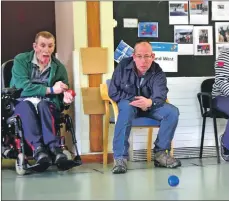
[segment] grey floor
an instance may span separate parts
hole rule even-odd
[[[124,175],[113,175],[111,172],[112,164],[105,167],[101,164],[85,164],[66,172],[58,172],[54,166],[43,173],[35,173],[24,176],[20,176],[16,174],[15,170],[7,168],[2,168],[2,200],[83,200],[124,200],[151,200],[155,199],[160,200],[185,200],[189,199],[202,200],[229,200],[229,163],[222,161],[220,165],[216,163],[216,158],[211,158],[207,159],[188,159],[182,160],[183,167],[175,169],[154,168],[152,163],[148,164],[145,162],[129,162],[128,167],[128,173]],[[168,184],[168,177],[171,175],[177,175],[181,181],[177,187],[170,187]]]

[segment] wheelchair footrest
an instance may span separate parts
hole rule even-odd
[[[48,163],[37,164],[31,165],[27,165],[27,170],[31,170],[37,172],[43,172],[51,166],[53,164],[51,164],[47,162]]]
[[[74,157],[73,161],[75,162],[76,166],[78,166],[82,165],[82,161],[79,155],[78,155]]]
[[[67,161],[63,161],[60,163],[56,164],[57,168],[62,171],[68,170],[74,167],[81,165],[78,161],[70,160],[65,160]]]

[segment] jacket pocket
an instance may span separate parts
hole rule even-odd
[[[137,90],[135,85],[130,83],[124,83],[122,87],[123,91],[128,94],[131,95],[136,95],[137,94]]]

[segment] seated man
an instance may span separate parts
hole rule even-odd
[[[166,103],[168,89],[167,88],[167,83],[165,74],[157,63],[154,62],[155,56],[153,52],[150,43],[146,41],[140,41],[142,42],[137,42],[134,48],[134,52],[133,57],[122,59],[113,74],[109,89],[109,95],[111,99],[118,103],[119,113],[115,128],[113,141],[114,163],[113,173],[125,173],[127,170],[127,162],[129,145],[128,140],[131,129],[131,123],[134,118],[141,116],[152,118],[160,121],[161,125],[155,144],[154,153],[155,151],[155,166],[169,167],[173,168],[181,166],[181,162],[169,155],[167,151],[169,151],[171,147],[171,142],[174,136],[174,133],[177,126],[179,113],[178,109],[173,105]]]
[[[215,82],[213,86],[212,97],[213,95],[213,103],[215,108],[220,111],[228,115],[229,117],[229,50],[227,49],[222,51],[217,60],[215,64]],[[222,157],[225,161],[229,161],[229,120],[228,120],[225,132],[221,137],[221,155]]]
[[[60,137],[56,136],[55,123],[57,117],[64,108],[64,104],[70,104],[73,100],[72,95],[66,91],[68,88],[68,78],[66,69],[62,63],[52,55],[55,47],[55,38],[51,33],[44,31],[37,34],[35,38],[35,42],[33,44],[33,51],[19,54],[14,58],[14,63],[12,71],[12,77],[10,85],[23,90],[15,108],[15,114],[20,115],[23,130],[26,141],[33,151],[36,162],[40,164],[50,162],[52,161],[45,147],[49,147],[49,148],[55,159],[54,158],[56,165],[68,159],[62,151],[60,147]]]

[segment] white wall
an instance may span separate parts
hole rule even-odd
[[[78,95],[75,101],[76,133],[78,139],[81,145],[81,150],[83,154],[90,153],[89,128],[89,115],[85,115],[83,111],[83,107],[81,93],[80,88],[89,86],[88,80],[88,76],[82,74],[82,66],[80,56],[80,48],[88,46],[87,41],[87,21],[86,2],[81,1],[79,2],[73,2],[73,6],[74,42],[74,68],[73,66],[74,72],[74,80],[75,85],[74,85]],[[104,2],[100,1],[100,18],[101,24],[100,22],[101,32],[101,47],[108,47],[108,73],[103,75],[103,83],[106,79],[111,77],[113,70],[113,48],[114,44],[113,39],[114,41],[113,32],[113,2]]]
[[[82,66],[80,56],[80,48],[87,47],[87,20],[86,15],[87,17],[86,8],[86,2],[82,1],[78,2],[74,1],[73,4],[73,20],[74,46],[73,59],[74,65],[73,69],[75,70],[73,71],[74,77],[74,84],[77,95],[75,99],[75,121],[76,129],[75,129],[78,142],[80,146],[80,152],[83,154],[88,153],[90,152],[89,129],[89,116],[84,114],[83,109],[82,99],[81,92],[81,87],[87,87],[88,85],[88,79],[87,75],[83,75],[82,72]]]
[[[70,88],[73,88],[73,59],[72,54],[74,47],[74,43],[73,22],[73,2],[55,2],[55,11],[56,35],[57,53],[56,55],[60,61],[64,64],[67,70],[69,80]],[[62,134],[65,135],[66,143],[68,147],[71,151],[72,147],[72,139],[71,134],[67,133],[62,129]],[[74,122],[74,105],[72,105],[70,109],[64,112],[69,114],[73,119]]]

